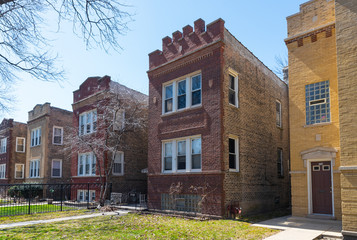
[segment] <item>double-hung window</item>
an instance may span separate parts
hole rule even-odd
[[[0,153],[6,153],[7,138],[4,138],[0,140]]]
[[[282,127],[282,120],[281,107],[281,103],[278,101],[276,101],[276,126],[278,127]]]
[[[53,144],[56,145],[62,145],[63,143],[63,127],[58,127],[54,126],[53,129]]]
[[[319,123],[330,122],[330,100],[329,85],[329,81],[317,82],[319,83],[310,84],[305,86],[306,111],[306,125],[309,125]]]
[[[201,171],[201,166],[202,162],[201,155],[201,136],[192,136],[188,137],[168,140],[163,141],[162,148],[162,166],[163,172],[188,172]]]
[[[277,151],[277,173],[278,177],[282,177],[284,176],[283,167],[283,150],[280,148],[278,148]]]
[[[119,131],[124,129],[125,125],[125,110],[123,109],[118,109],[114,111],[114,119],[113,130],[115,131]]]
[[[24,177],[24,164],[15,164],[15,178],[18,179],[23,179]]]
[[[53,159],[52,162],[52,177],[55,178],[61,178],[62,176],[62,160],[58,159]]]
[[[31,147],[37,146],[41,144],[41,135],[42,135],[41,131],[41,127],[34,129],[31,130]]]
[[[16,152],[25,152],[25,138],[21,137],[16,137]]]
[[[190,75],[186,77],[183,77],[177,80],[172,81],[163,85],[163,101],[162,110],[163,114],[174,112],[184,109],[190,108],[194,106],[199,106],[202,101],[202,85],[201,74],[193,74],[195,75]]]
[[[6,164],[0,164],[0,179],[5,179],[6,173]]]
[[[123,175],[124,173],[124,153],[122,152],[116,152],[116,154],[114,160],[113,167],[112,171],[113,175]]]
[[[30,163],[30,167],[29,171],[30,178],[39,178],[40,176],[40,160],[31,160]]]
[[[229,153],[229,167],[230,171],[239,171],[239,142],[238,138],[234,136],[230,136],[229,139],[228,143]]]
[[[230,104],[234,106],[238,107],[238,74],[230,70],[229,77],[229,83],[228,96],[229,104]]]
[[[78,159],[78,176],[95,176],[96,174],[96,159],[95,155],[91,152],[92,153],[87,153],[79,154]]]
[[[97,129],[97,110],[91,110],[93,111],[86,112],[79,115],[79,135],[83,135],[92,133],[96,131]]]

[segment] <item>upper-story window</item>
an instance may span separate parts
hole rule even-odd
[[[82,135],[89,134],[96,131],[97,127],[97,110],[91,110],[93,111],[86,112],[79,115],[79,135]]]
[[[22,137],[16,137],[16,152],[25,152],[25,145],[26,147],[25,142],[27,141],[25,141],[26,139]]]
[[[330,122],[330,104],[329,85],[329,81],[317,82],[319,83],[310,84],[305,86],[306,111],[306,125],[309,125],[319,123]]]
[[[56,145],[62,145],[63,143],[63,127],[58,127],[54,126],[53,129],[53,144]]]
[[[89,153],[87,153],[79,154],[78,159],[78,176],[92,176],[96,175],[96,159],[95,155],[91,152]]]
[[[41,143],[41,127],[31,130],[31,147],[40,145]]]
[[[165,140],[163,143],[163,147],[162,151],[163,155],[162,163],[163,167],[163,172],[182,172],[201,171],[201,137],[197,136],[193,136],[191,137],[181,138],[177,139]]]
[[[278,101],[276,101],[276,126],[278,127],[282,127],[282,120],[281,107],[281,103]]]
[[[4,138],[0,140],[0,153],[6,153],[7,138]]]
[[[200,105],[202,101],[202,85],[201,74],[195,74],[197,75],[192,75],[178,80],[172,81],[163,85],[163,103],[162,110],[163,114],[177,111],[183,109],[189,108],[191,107]]]
[[[228,96],[229,104],[233,105],[234,106],[238,107],[238,74],[232,71],[230,71],[229,76],[229,87]]]

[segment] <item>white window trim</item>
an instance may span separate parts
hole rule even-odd
[[[232,69],[229,69],[228,72],[230,76],[231,74],[234,78],[234,84],[235,90],[234,88],[235,94],[235,100],[236,104],[235,105],[230,103],[229,100],[229,96],[228,94],[228,101],[229,105],[233,106],[237,108],[239,107],[239,80],[238,73]],[[228,82],[228,90],[231,89],[230,88],[230,82]],[[230,81],[230,79],[227,80]],[[228,92],[229,95],[229,92],[229,91]]]
[[[30,147],[34,147],[38,146],[42,144],[42,131],[41,127],[36,127],[38,128],[31,129],[30,136]],[[37,131],[38,131],[39,135],[37,136],[38,137],[34,136]],[[34,138],[34,145],[32,145],[32,138]],[[36,145],[35,141],[37,137],[38,141],[38,142]],[[33,133],[35,134],[32,134]]]
[[[15,171],[14,175],[15,179],[24,179],[24,164],[15,164]],[[20,178],[16,177],[16,166],[19,166],[20,165],[22,169],[22,177]]]
[[[162,88],[162,115],[167,115],[185,110],[202,106],[202,75],[201,71],[197,71],[192,73],[173,80],[163,83]],[[192,105],[192,78],[197,76],[200,75],[201,77],[201,89],[200,87],[201,95],[200,104]],[[184,108],[178,109],[178,83],[186,79],[186,107]],[[166,112],[165,111],[165,87],[172,84],[173,86],[173,96],[172,111]]]
[[[84,177],[92,176],[96,176],[96,174],[92,174],[93,166],[93,159],[95,159],[95,166],[97,171],[97,160],[94,153],[92,152],[87,152],[85,153],[80,153],[78,154],[77,167],[77,176]],[[83,156],[89,155],[91,156],[90,161],[90,165],[89,174],[86,174],[85,171],[85,165],[86,165],[85,161],[86,159],[84,158],[83,170],[83,174],[80,174],[80,157],[81,155],[85,155]]]
[[[282,106],[280,101],[278,100],[276,100],[276,103],[279,103],[279,109],[280,107],[279,111],[279,115],[280,121],[278,122],[280,122],[279,126],[277,123],[276,126],[280,128],[282,127]]]
[[[163,140],[162,143],[162,156],[161,160],[162,164],[162,173],[177,173],[198,172],[202,172],[202,139],[201,135],[193,135],[195,136],[190,136],[186,137],[171,139]],[[192,143],[190,142],[195,139],[201,139],[201,168],[199,169],[192,169]],[[185,140],[186,142],[186,169],[182,170],[178,170],[177,167],[177,143],[178,141],[182,141]],[[165,143],[169,143],[171,142],[172,144],[172,170],[165,170],[164,161],[165,147]]]
[[[228,139],[228,162],[229,160],[229,139],[234,139],[235,141],[235,145],[236,161],[236,168],[229,168],[229,161],[228,163],[228,167],[230,172],[238,172],[240,171],[239,162],[240,164],[239,157],[240,154],[239,149],[239,140],[238,136],[229,134]]]
[[[41,170],[40,165],[40,160],[38,159],[33,159],[35,160],[30,160],[29,167],[29,178],[40,178],[40,168]],[[37,162],[38,166],[37,164],[38,168],[38,175],[35,174],[34,173],[32,177],[31,174],[31,162]],[[36,169],[35,167],[34,170]]]
[[[121,173],[115,173],[114,170],[114,163],[113,165],[112,172],[113,176],[123,176],[124,174],[124,152],[120,151],[119,151],[115,154],[120,154],[121,156],[120,165],[121,163]],[[114,158],[114,162],[115,164],[115,160]]]
[[[17,152],[21,152],[24,153],[26,148],[26,138],[22,137],[16,137],[16,147],[15,151]],[[23,139],[23,143],[24,143],[23,147],[23,151],[18,151],[18,145],[19,147],[18,142],[19,139]]]
[[[5,137],[6,138],[2,138],[0,141],[0,154],[6,153],[7,147],[7,138]]]
[[[80,115],[79,113],[78,124],[78,130],[79,136],[81,136],[91,134],[97,131],[97,129],[95,131],[93,127],[94,125],[93,116],[90,124],[90,131],[88,134],[86,129],[87,123],[87,114],[95,112],[97,116],[97,110],[98,109],[91,109],[91,110],[84,112],[83,111]],[[84,119],[84,126],[83,130],[84,132],[82,134],[80,120],[82,115],[86,116],[82,119]],[[98,129],[98,117],[97,117],[96,118],[97,127]]]
[[[6,179],[6,164],[0,164],[0,179]]]
[[[63,145],[63,127],[55,126],[53,126],[52,142],[53,145]],[[56,143],[54,142],[55,136],[55,131],[56,127],[57,129],[61,129],[61,143]]]
[[[77,191],[77,201],[80,202],[87,202],[86,198],[86,194],[88,191],[88,190],[80,189],[78,190]],[[89,190],[89,198],[89,202],[94,202],[95,200],[95,196],[96,198],[95,193],[97,191],[93,190]],[[83,200],[80,199],[80,195],[81,191],[83,194]],[[93,196],[92,193],[94,192],[94,201],[92,197]]]
[[[51,177],[54,178],[62,178],[62,162],[63,164],[62,159],[52,159],[51,170]],[[60,163],[60,176],[53,176],[53,162],[55,161],[59,161]]]

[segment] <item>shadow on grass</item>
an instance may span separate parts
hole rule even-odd
[[[245,216],[240,216],[237,220],[239,221],[251,223],[255,223],[271,219],[285,216],[290,215],[291,215],[291,209],[289,208],[285,209],[280,209],[268,212],[257,214]]]

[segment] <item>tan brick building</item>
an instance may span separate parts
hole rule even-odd
[[[149,130],[148,185],[149,209],[175,210],[223,216],[227,216],[229,207],[240,206],[244,214],[269,210],[289,205],[289,185],[288,164],[289,154],[288,125],[288,87],[233,36],[224,26],[224,21],[219,19],[207,25],[201,18],[194,22],[194,28],[188,25],[183,28],[183,32],[177,31],[172,34],[172,38],[168,37],[162,38],[163,49],[149,53]]]
[[[26,143],[27,125],[24,123],[17,122],[12,119],[3,119],[0,125],[0,184],[7,184],[20,183],[24,182],[25,165],[26,155]]]
[[[64,127],[72,125],[72,112],[51,106],[50,103],[37,104],[28,114],[27,130],[26,157],[26,170],[25,174],[26,182],[45,183],[65,183],[70,181],[70,150],[64,148],[64,137],[67,133]]]
[[[357,237],[357,171],[357,125],[355,120],[357,116],[356,96],[357,84],[356,76],[357,68],[357,22],[356,18],[357,2],[352,0],[312,0],[300,5],[300,12],[291,16],[287,17],[288,27],[288,37],[285,41],[289,52],[289,93],[291,164],[292,198],[292,208],[294,216],[308,216],[343,219],[343,232],[346,239]]]

